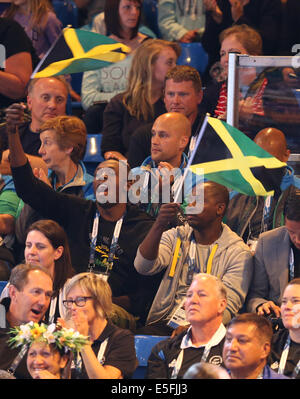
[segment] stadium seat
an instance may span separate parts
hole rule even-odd
[[[69,0],[59,1],[60,0],[55,0],[51,2],[56,15],[61,22],[62,22],[63,28],[67,26],[67,25],[71,25],[74,29],[78,27],[78,9],[76,5],[73,1]]]
[[[135,335],[135,348],[138,361],[138,366],[132,377],[134,379],[141,379],[145,378],[147,363],[149,356],[154,345],[161,341],[170,337],[166,336],[162,336],[140,335]]]
[[[7,285],[7,281],[0,281],[0,296],[5,286]]]
[[[101,154],[101,146],[102,134],[98,133],[100,134],[88,134],[87,137],[87,146],[85,155],[83,161],[88,173],[93,174],[96,168],[99,163],[104,161],[104,159]]]
[[[142,11],[145,18],[145,24],[155,33],[158,38],[161,38],[161,36],[158,25],[158,10],[157,6],[158,0],[144,0],[143,2],[143,6]]]
[[[181,54],[177,61],[177,65],[188,65],[197,69],[200,74],[203,74],[207,66],[208,62],[208,55],[200,42],[196,42],[192,43],[179,43],[181,47]]]

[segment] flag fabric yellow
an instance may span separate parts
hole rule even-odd
[[[208,180],[214,181],[231,189],[247,195],[254,195],[265,196],[274,194],[274,187],[277,186],[284,172],[286,164],[280,161],[257,145],[256,143],[236,128],[216,118],[207,117],[207,124],[200,142],[191,155],[193,159],[190,168],[194,173],[204,173],[204,178]]]
[[[67,27],[53,44],[38,65],[32,74],[31,78],[35,78],[46,77],[64,74],[69,74],[87,71],[89,70],[98,69],[123,60],[130,51],[128,47],[106,36],[101,35],[97,33],[84,30],[71,28]]]

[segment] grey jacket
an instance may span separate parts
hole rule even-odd
[[[251,312],[256,312],[256,308],[260,305],[268,301],[273,301],[276,305],[280,306],[282,295],[289,278],[289,271],[290,241],[288,232],[284,226],[272,230],[261,234],[259,238],[254,257],[254,266],[253,281],[252,281],[247,300],[247,309]]]
[[[156,260],[150,261],[143,257],[138,249],[134,264],[135,267],[138,272],[145,275],[152,275],[166,269],[165,273],[151,307],[146,324],[151,324],[163,319],[168,318],[174,309],[175,297],[180,276],[183,269],[188,267],[188,263],[191,233],[194,230],[187,224],[169,230],[163,233],[159,249],[159,255]],[[223,230],[221,235],[214,243],[219,244],[213,260],[211,273],[221,279],[227,288],[227,298],[228,304],[224,314],[223,321],[225,325],[239,310],[243,306],[248,290],[252,275],[253,262],[252,255],[249,248],[237,234],[233,232],[227,225],[223,224]],[[175,270],[174,278],[169,278],[169,272],[171,267],[177,236],[181,239],[180,255]]]

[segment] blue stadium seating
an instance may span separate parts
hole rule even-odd
[[[85,155],[83,161],[88,173],[92,174],[93,175],[95,170],[97,166],[100,162],[104,161],[104,159],[101,154],[101,146],[102,134],[98,133],[100,134],[88,134],[87,137],[87,146]]]
[[[207,66],[208,62],[208,55],[200,42],[196,42],[192,43],[179,43],[181,47],[181,54],[177,61],[177,65],[188,65],[197,69],[200,74],[203,74]]]
[[[0,296],[5,286],[7,285],[7,281],[0,281]]]
[[[158,38],[161,38],[161,36],[158,25],[158,12],[157,5],[158,1],[156,0],[144,0],[143,2],[143,6],[142,10],[146,25],[155,33]]]
[[[65,0],[61,1],[57,0],[53,0],[52,3],[53,8],[58,18],[62,23],[63,27],[70,25],[74,28],[78,28],[78,9],[74,2],[70,0]]]
[[[164,336],[139,335],[135,335],[135,348],[138,361],[138,366],[132,378],[135,379],[141,379],[145,378],[147,363],[149,356],[154,345],[163,340],[170,337]]]

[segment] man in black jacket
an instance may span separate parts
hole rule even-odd
[[[95,172],[94,187],[96,202],[87,200],[56,192],[46,184],[35,177],[32,172],[22,147],[17,130],[21,105],[17,104],[7,110],[7,116],[9,136],[10,161],[17,195],[44,217],[57,221],[66,231],[69,241],[73,266],[77,273],[84,272],[88,270],[102,274],[108,281],[112,289],[114,303],[124,308],[131,313],[142,318],[146,316],[147,310],[151,303],[153,294],[157,290],[158,279],[141,277],[136,271],[133,264],[138,246],[141,242],[153,224],[153,219],[133,205],[126,202],[129,185],[127,178],[128,170],[127,166],[115,160],[108,160],[99,164]],[[110,183],[113,182],[116,190],[116,197]]]

